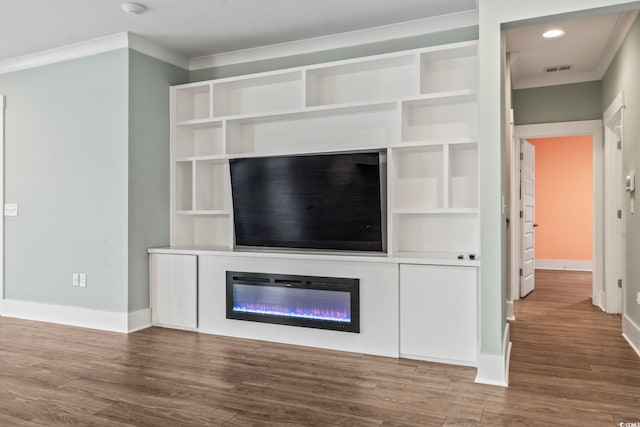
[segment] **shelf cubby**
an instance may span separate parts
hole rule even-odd
[[[222,215],[199,215],[179,214],[174,217],[172,246],[202,248],[229,248],[233,247],[232,236],[232,222],[230,214]]]
[[[444,212],[440,214],[394,214],[393,247],[393,252],[398,254],[434,252],[440,252],[464,254],[473,253],[477,254],[480,246],[479,237],[479,215],[471,213],[460,213]]]
[[[259,113],[303,108],[303,83],[301,70],[294,72],[280,73],[250,78],[236,78],[219,82],[213,84],[213,113],[216,117]]]
[[[474,90],[477,88],[478,76],[477,70],[478,66],[477,46],[474,42],[473,44],[464,44],[458,47],[450,49],[440,49],[433,51],[423,52],[420,56],[420,81],[421,93],[425,94],[463,90]]]
[[[402,111],[402,140],[406,142],[417,141],[438,141],[442,142],[477,138],[478,112],[474,93],[466,93],[461,95],[413,100],[403,102]]]
[[[373,146],[387,146],[397,138],[397,107],[395,103],[387,103],[335,109],[317,110],[279,115],[230,120],[227,125],[228,139],[227,146],[228,154],[282,154],[327,151],[345,149],[361,149]]]
[[[347,63],[326,67],[312,69],[307,71],[307,106],[316,106],[389,99],[395,99],[413,95],[417,86],[416,64],[416,56],[412,54],[405,54],[399,56],[363,61]]]
[[[189,161],[182,161],[180,162],[176,162],[175,167],[175,209],[179,211],[187,211],[193,209],[193,162]]]
[[[223,121],[214,121],[209,123],[185,124],[176,126],[176,142],[174,152],[177,159],[192,157],[223,155],[225,151],[224,146]]]
[[[191,85],[184,87],[177,88],[175,94],[175,117],[177,122],[185,122],[195,120],[207,119],[211,117],[211,84],[199,85]]]
[[[195,211],[230,211],[231,198],[230,193],[229,164],[227,160],[200,160],[195,162]]]
[[[449,204],[449,208],[478,208],[478,148],[477,143],[462,143],[460,144],[449,144]]]
[[[420,147],[393,149],[393,166],[392,178],[395,183],[394,188],[393,209],[436,209],[444,207],[443,180],[443,145],[431,145]]]

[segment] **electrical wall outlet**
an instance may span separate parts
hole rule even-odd
[[[16,203],[8,203],[4,204],[4,216],[18,216],[18,204]]]
[[[637,293],[637,297],[636,301],[639,306],[640,304],[640,292]]]
[[[79,276],[79,286],[83,288],[86,288],[87,284],[87,277],[86,273],[80,273]]]
[[[74,287],[78,287],[79,285],[79,274],[77,273],[73,273],[73,276],[72,283]]]

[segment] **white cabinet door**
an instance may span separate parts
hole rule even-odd
[[[442,362],[475,366],[477,362],[477,273],[476,267],[425,266],[419,265],[400,265],[400,352],[402,357],[413,358]]]
[[[197,328],[197,255],[150,254],[150,274],[152,321],[154,325],[194,329]]]

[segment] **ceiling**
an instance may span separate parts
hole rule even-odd
[[[322,36],[476,9],[476,0],[231,0],[135,0],[147,6],[148,12],[138,16],[126,14],[121,7],[122,1],[110,0],[0,0],[0,60],[17,57],[105,36],[128,31],[190,58]]]
[[[609,65],[637,14],[637,11],[585,17],[533,25],[510,29],[506,31],[507,52],[511,54],[512,78],[513,87],[517,89],[596,80],[600,80]],[[555,39],[544,39],[541,34],[550,28],[560,28],[566,32],[565,36]],[[568,71],[545,72],[544,67],[570,65],[572,69]]]
[[[187,58],[193,58],[325,36],[455,13],[476,10],[476,0],[197,0],[136,0],[146,6],[149,11],[139,16],[124,13],[121,0],[0,0],[0,40],[7,41],[0,44],[0,61],[123,32],[131,32]],[[638,12],[624,12],[525,26],[507,30],[507,50],[511,55],[513,87],[517,89],[600,79]],[[565,37],[550,40],[541,38],[541,33],[551,27],[560,27],[566,31]],[[572,70],[545,74],[544,67],[571,64]]]

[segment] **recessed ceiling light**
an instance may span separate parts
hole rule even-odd
[[[126,2],[122,4],[122,9],[126,12],[130,14],[136,15],[140,15],[146,12],[147,8],[143,5],[138,3],[132,2]]]
[[[564,31],[560,29],[551,29],[543,33],[543,37],[548,38],[556,38],[561,37],[565,35],[565,31]]]

